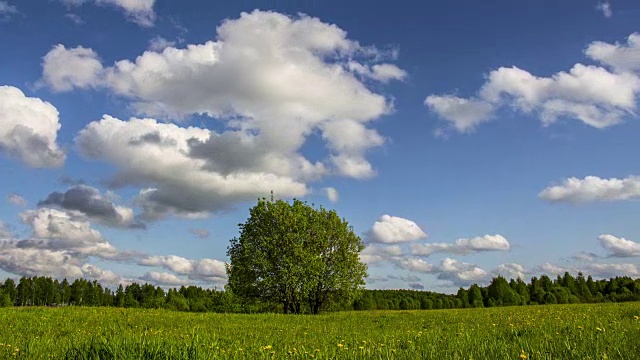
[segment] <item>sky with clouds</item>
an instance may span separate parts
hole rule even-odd
[[[393,2],[300,0],[216,2],[196,0],[0,0],[0,233],[0,277],[43,276],[95,279],[111,286],[136,281],[166,286],[195,285],[221,288],[225,283],[226,248],[257,199],[273,191],[279,199],[298,198],[339,211],[368,245],[360,256],[369,266],[368,288],[410,288],[449,292],[474,283],[485,284],[494,276],[523,277],[581,271],[599,278],[622,275],[640,277],[640,141],[640,26],[640,3],[634,0],[541,2],[504,0],[486,3],[469,0],[415,2],[403,0]]]

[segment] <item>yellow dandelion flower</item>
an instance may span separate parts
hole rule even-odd
[[[526,354],[524,350],[521,350],[521,354],[519,355],[520,359],[528,359],[528,355]]]
[[[338,343],[337,346],[341,348],[344,346],[342,343]]]

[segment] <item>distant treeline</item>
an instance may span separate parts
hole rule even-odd
[[[576,278],[566,273],[553,280],[547,276],[533,277],[528,284],[520,279],[507,281],[503,276],[495,277],[487,287],[473,285],[467,289],[461,287],[456,294],[443,294],[434,292],[413,290],[363,290],[358,299],[351,304],[338,308],[323,309],[327,311],[352,310],[386,310],[439,309],[550,304],[640,301],[640,279],[635,280],[629,277],[617,277],[606,280],[593,280],[591,276],[585,278],[580,272]],[[47,277],[22,277],[17,283],[11,278],[0,285],[0,307],[17,306],[101,306],[135,308],[162,308],[180,311],[207,312],[277,312],[283,309],[255,304],[242,304],[231,292],[215,289],[205,289],[195,286],[173,288],[168,290],[149,284],[131,284],[125,287],[121,285],[114,292],[94,280],[77,279],[70,283],[65,279],[61,281]]]

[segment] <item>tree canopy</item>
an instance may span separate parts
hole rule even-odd
[[[227,255],[230,259],[230,264],[226,267],[229,277],[228,288],[237,296],[246,301],[255,301],[267,304],[280,304],[284,313],[318,312],[329,304],[339,302],[351,302],[363,286],[367,268],[358,255],[364,246],[360,237],[356,235],[345,219],[340,218],[334,210],[328,210],[322,207],[316,208],[296,199],[291,203],[272,199],[260,199],[254,207],[250,209],[250,216],[244,224],[239,224],[240,236],[231,240]]]

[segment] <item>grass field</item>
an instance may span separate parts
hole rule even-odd
[[[317,316],[209,314],[183,313],[164,311],[109,308],[28,308],[0,309],[0,358],[137,359],[264,359],[268,358],[367,359],[640,359],[640,303],[563,305],[427,311],[384,311],[332,313]]]

